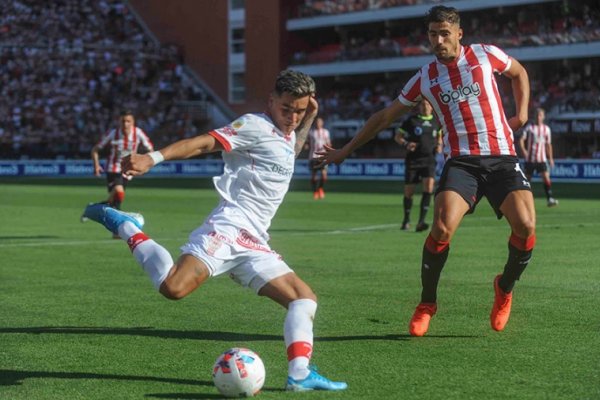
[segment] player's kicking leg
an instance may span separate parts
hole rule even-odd
[[[173,276],[176,271],[173,260],[169,252],[142,232],[144,221],[141,214],[124,212],[113,208],[104,203],[89,204],[83,213],[83,217],[98,222],[114,234],[126,241],[134,257],[147,274],[157,289],[166,297],[173,299],[181,298],[195,288],[184,292],[170,285],[171,280],[177,281],[179,275],[174,280]]]
[[[288,364],[288,377],[285,390],[294,391],[326,390],[335,391],[344,390],[348,385],[344,382],[335,382],[328,379],[319,374],[316,367],[310,365],[313,346],[313,322],[317,308],[316,297],[311,288],[294,273],[291,272],[271,280],[258,291],[259,295],[266,296],[270,298],[288,309],[284,325],[284,339],[287,350]]]

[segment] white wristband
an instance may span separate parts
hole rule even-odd
[[[153,159],[154,165],[156,165],[164,161],[164,157],[160,151],[154,151],[147,154]]]

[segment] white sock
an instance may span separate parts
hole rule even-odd
[[[153,240],[148,237],[138,228],[132,222],[125,222],[119,226],[118,231],[121,238],[127,237],[127,243],[131,250],[134,257],[150,278],[156,289],[159,289],[162,283],[167,277],[169,272],[174,265],[173,259],[168,251]]]
[[[291,302],[288,306],[288,310],[284,324],[284,339],[287,351],[288,359],[288,375],[297,380],[306,378],[310,372],[308,368],[312,354],[313,340],[313,321],[317,307],[317,303],[309,299],[301,299]]]
[[[135,224],[129,221],[124,221],[118,228],[118,233],[121,238],[122,239],[126,241],[131,237],[138,233],[142,232]]]

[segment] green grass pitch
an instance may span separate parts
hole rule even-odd
[[[561,203],[557,208],[547,209],[540,192],[535,195],[538,215],[537,244],[532,261],[515,289],[512,317],[504,332],[493,332],[488,323],[493,297],[492,280],[502,269],[507,256],[508,224],[495,218],[486,200],[481,203],[475,214],[465,218],[451,245],[451,253],[440,282],[438,311],[425,338],[410,338],[407,325],[420,294],[420,255],[426,233],[400,232],[402,198],[399,184],[368,184],[364,182],[331,182],[325,201],[313,201],[305,185],[296,183],[273,222],[271,244],[319,296],[313,361],[328,378],[348,381],[349,390],[338,393],[284,393],[283,388],[287,370],[282,333],[285,310],[224,277],[215,278],[183,300],[175,302],[162,298],[130,255],[127,246],[94,222],[78,222],[84,204],[106,196],[100,180],[91,185],[75,185],[73,181],[55,181],[51,184],[11,184],[3,182],[0,189],[0,399],[220,399],[211,379],[212,363],[221,352],[233,346],[249,347],[260,354],[268,372],[261,399],[599,399],[600,391],[600,185],[556,185],[555,192]],[[146,218],[145,232],[178,256],[179,246],[217,203],[217,195],[206,182],[190,181],[179,187],[153,187],[151,180],[140,179],[129,188],[123,208],[142,212]],[[414,199],[413,220],[417,218],[419,197]]]

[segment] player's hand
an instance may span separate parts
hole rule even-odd
[[[323,151],[316,152],[317,156],[316,160],[318,164],[316,166],[317,168],[321,168],[332,163],[338,164],[339,165],[346,159],[348,155],[344,148],[340,149],[334,149],[333,147],[325,145]]]
[[[319,106],[318,102],[316,99],[315,95],[311,95],[309,98],[309,103],[305,114],[305,118],[314,118],[318,114]]]
[[[514,133],[524,125],[526,121],[521,122],[523,121],[517,116],[512,116],[514,117],[509,118],[507,122]]]
[[[147,154],[142,154],[132,153],[122,159],[121,163],[123,174],[130,176],[138,176],[146,173],[149,169],[153,167],[154,163],[151,157]]]
[[[550,168],[554,168],[555,164],[553,159],[549,160],[549,162]]]
[[[406,147],[407,151],[412,152],[414,152],[415,151],[417,147],[417,143],[415,142],[407,142],[407,146]]]
[[[103,167],[99,165],[94,167],[94,175],[98,177],[99,176],[104,172]]]

